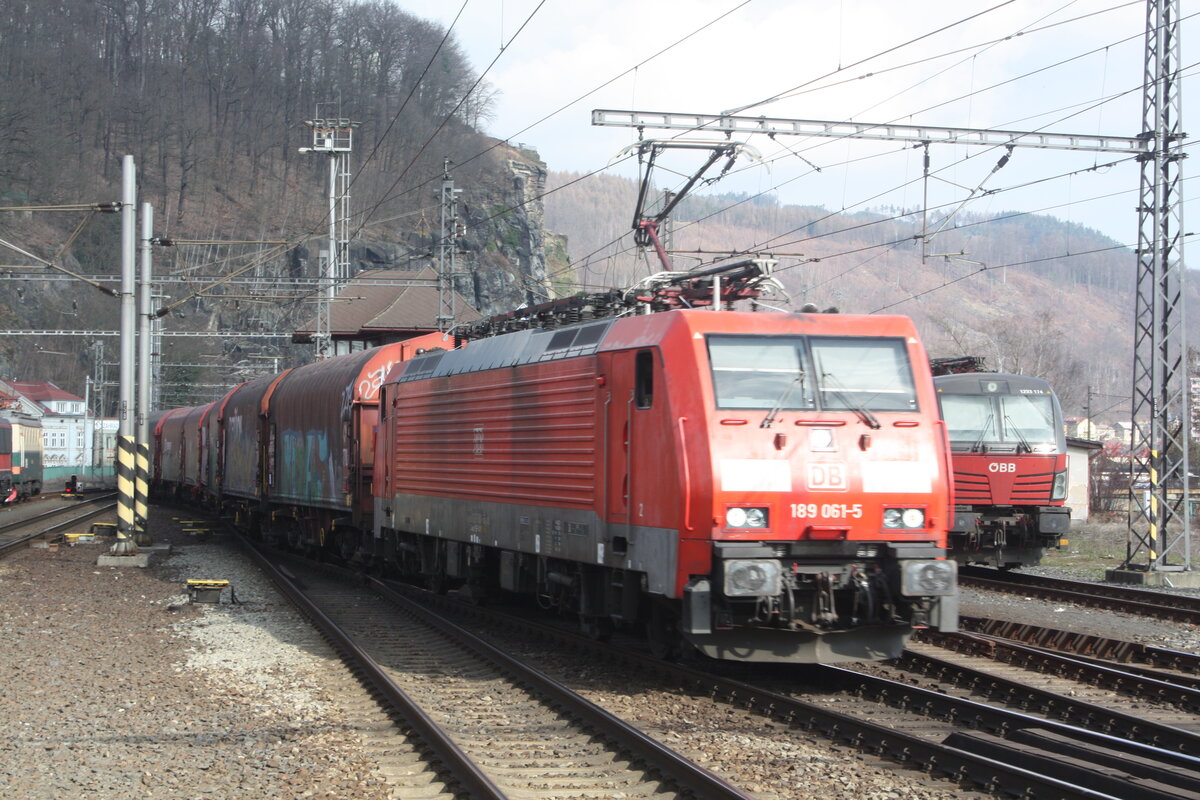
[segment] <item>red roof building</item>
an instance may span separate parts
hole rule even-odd
[[[51,382],[8,382],[8,386],[26,398],[40,405],[49,414],[66,414],[77,415],[83,413],[84,399],[64,390]]]

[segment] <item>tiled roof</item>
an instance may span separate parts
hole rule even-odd
[[[68,392],[50,382],[9,382],[11,387],[25,397],[38,402],[56,401],[84,402],[84,399]]]

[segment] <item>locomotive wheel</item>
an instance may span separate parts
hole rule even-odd
[[[615,630],[615,626],[610,618],[606,617],[588,617],[580,615],[580,628],[582,633],[589,638],[595,641],[604,642],[608,642],[611,638]]]
[[[646,627],[646,632],[649,646],[653,656],[662,660],[675,661],[680,658],[682,650],[682,635],[679,618],[667,607],[660,603],[652,603],[650,617]]]

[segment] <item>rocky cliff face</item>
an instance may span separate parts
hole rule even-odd
[[[547,246],[542,198],[547,174],[546,166],[534,151],[499,145],[486,156],[487,161],[470,180],[455,179],[455,189],[461,192],[458,205],[459,231],[456,240],[456,288],[464,297],[473,298],[476,308],[485,315],[501,313],[527,303],[543,302],[550,293],[548,273]],[[403,242],[354,242],[351,251],[354,274],[365,269],[417,269],[428,264],[437,265],[440,216],[435,214],[425,230],[414,230],[405,235]],[[555,270],[564,265],[566,249],[550,235]]]

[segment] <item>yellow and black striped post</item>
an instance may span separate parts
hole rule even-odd
[[[149,450],[147,442],[140,441],[136,443],[136,466],[134,484],[134,519],[135,541],[138,545],[148,545],[152,542],[147,529],[148,511]]]
[[[118,498],[118,510],[117,541],[111,550],[115,554],[136,552],[136,544],[134,540],[135,526],[134,492],[135,487],[134,440],[133,436],[119,436],[118,441],[116,467]]]

